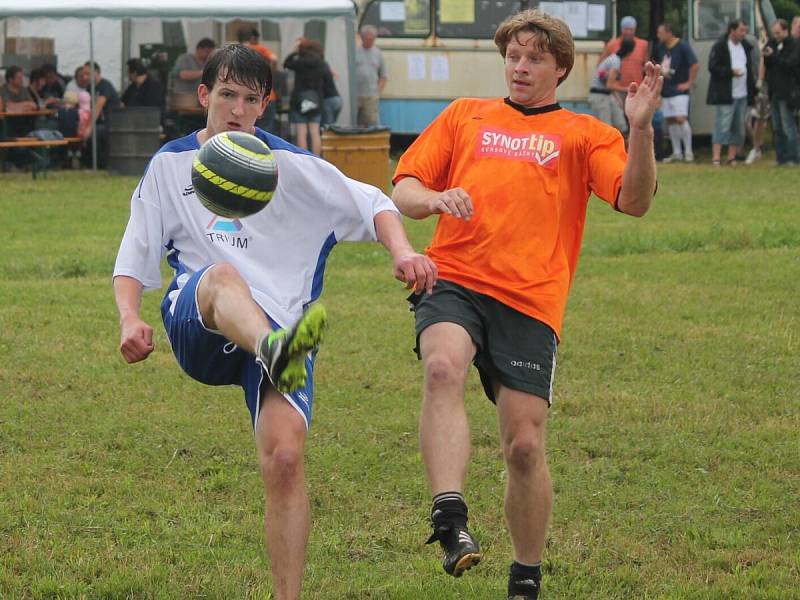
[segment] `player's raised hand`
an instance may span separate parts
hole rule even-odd
[[[663,85],[663,76],[659,67],[648,61],[645,66],[645,74],[641,84],[631,83],[629,87],[625,105],[625,113],[632,128],[643,129],[651,126],[652,119],[661,101],[661,92]]]
[[[121,321],[121,334],[120,351],[128,364],[141,361],[147,358],[154,349],[153,338],[153,329],[146,323],[137,317],[131,317]]]
[[[394,259],[394,276],[400,281],[404,283],[407,289],[413,289],[415,293],[420,293],[424,290],[430,294],[438,277],[438,271],[436,266],[426,255],[415,253],[408,253],[399,256]]]
[[[445,214],[468,220],[472,217],[473,211],[473,207],[471,198],[467,192],[460,187],[456,187],[437,194],[431,197],[429,208],[431,214]]]

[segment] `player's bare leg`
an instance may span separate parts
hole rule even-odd
[[[219,331],[229,340],[241,348],[259,357],[272,383],[282,391],[291,391],[306,384],[305,356],[318,346],[326,325],[326,312],[320,304],[311,305],[296,324],[289,328],[271,332],[269,321],[260,306],[253,300],[249,287],[234,267],[226,263],[220,263],[209,268],[198,286],[198,305],[206,327]]]
[[[420,420],[420,445],[434,502],[432,509],[432,522],[435,532],[427,542],[439,541],[444,551],[443,565],[446,572],[457,577],[481,559],[479,547],[467,528],[467,508],[462,497],[470,453],[470,433],[464,403],[464,392],[468,370],[476,350],[468,333],[459,325],[444,322],[430,325],[420,334],[420,350],[424,371],[424,395]]]
[[[552,485],[545,455],[545,427],[548,411],[548,403],[543,399],[530,394],[498,386],[497,395],[498,418],[504,457],[507,466],[508,478],[505,497],[505,513],[513,544],[515,564],[512,568],[509,595],[516,594],[524,598],[535,598],[538,593],[540,570],[547,528],[552,508]],[[522,576],[525,567],[532,567],[529,575]]]
[[[306,550],[310,527],[310,510],[304,476],[304,444],[307,432],[304,420],[296,409],[271,386],[264,398],[256,429],[256,443],[260,468],[265,491],[265,540],[272,573],[274,597],[278,600],[297,600],[300,596]]]
[[[250,289],[235,267],[226,263],[219,263],[208,269],[197,288],[197,299],[199,309],[206,327],[218,331],[229,340],[247,352],[255,354],[258,342],[270,329],[269,322],[264,312],[252,297]]]

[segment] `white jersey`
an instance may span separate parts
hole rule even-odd
[[[247,282],[257,303],[282,327],[289,326],[300,317],[305,306],[321,295],[326,259],[336,242],[377,240],[373,217],[384,210],[398,212],[391,200],[375,187],[348,178],[329,163],[257,128],[256,135],[271,148],[278,166],[278,185],[270,204],[254,215],[240,219],[229,219],[217,216],[204,207],[196,197],[191,181],[192,160],[200,146],[195,133],[167,144],[154,156],[132,197],[131,214],[115,264],[114,276],[129,276],[141,282],[146,290],[161,287],[160,263],[164,255],[176,272],[178,289],[170,293],[173,302],[190,275],[207,265],[224,262],[232,264]]]

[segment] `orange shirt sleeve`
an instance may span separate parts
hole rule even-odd
[[[414,177],[431,190],[442,191],[448,189],[449,176],[456,138],[456,114],[459,102],[457,99],[449,105],[418,137],[406,151],[398,163],[393,179],[394,184],[406,177]]]
[[[621,187],[623,173],[627,158],[623,137],[617,129],[596,121],[587,138],[589,146],[588,153],[589,186],[593,193],[614,207]]]

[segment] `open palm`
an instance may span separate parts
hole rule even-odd
[[[654,114],[660,104],[663,79],[659,67],[648,61],[645,66],[645,74],[641,83],[630,83],[625,104],[625,113],[631,127],[644,128],[650,126]]]

